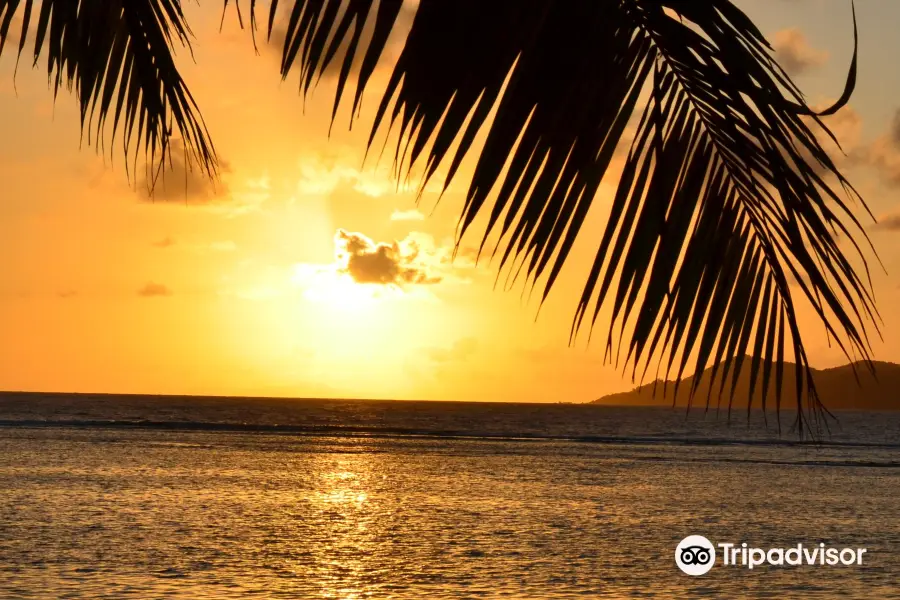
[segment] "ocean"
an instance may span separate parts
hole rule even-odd
[[[643,597],[670,598],[900,598],[900,412],[836,412],[837,421],[814,442],[802,442],[787,428],[793,416],[784,412],[780,435],[772,414],[765,423],[760,412],[733,414],[729,423],[724,413],[566,404],[499,404],[367,401],[0,395],[0,598],[620,598]],[[689,534],[749,548],[866,548],[861,565],[725,565],[720,552],[708,574],[692,577],[681,572],[675,562],[676,545]]]

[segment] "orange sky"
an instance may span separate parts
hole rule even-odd
[[[466,179],[464,171],[436,208],[434,190],[428,190],[417,208],[413,191],[391,179],[388,160],[361,162],[378,85],[367,97],[362,121],[348,133],[346,112],[341,113],[330,141],[327,137],[333,86],[325,79],[304,110],[294,79],[279,81],[277,52],[269,48],[254,56],[250,37],[227,18],[225,32],[218,33],[219,2],[205,2],[204,7],[186,6],[195,35],[196,66],[183,51],[179,65],[199,103],[226,168],[216,187],[196,174],[173,173],[150,203],[139,180],[129,185],[120,155],[110,165],[88,148],[80,150],[76,104],[64,93],[54,105],[43,72],[21,68],[13,85],[13,55],[0,59],[0,251],[3,257],[0,303],[0,389],[70,391],[546,401],[584,401],[633,386],[610,365],[602,365],[602,344],[567,346],[569,328],[611,185],[605,184],[567,271],[535,323],[537,303],[521,295],[521,284],[511,291],[493,290],[496,266],[472,263],[470,249],[479,242],[478,226],[463,242],[464,253],[451,265],[449,254]],[[890,57],[900,56],[900,41],[879,34],[885,22],[900,23],[900,8],[890,3],[860,3],[861,79],[853,104],[830,122],[857,159],[846,159],[850,174],[877,216],[899,215],[900,151],[890,135],[900,76]],[[740,2],[772,38],[815,104],[838,94],[849,55],[849,5],[839,0]],[[898,301],[898,221],[870,232],[889,274],[874,273],[885,341],[874,344],[876,358],[900,362],[900,323],[890,308]],[[809,310],[802,313],[812,365],[829,366],[843,362],[840,352],[828,348]],[[602,315],[596,337],[607,334]],[[403,281],[402,292],[383,282]]]

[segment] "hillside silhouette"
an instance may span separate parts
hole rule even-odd
[[[874,361],[875,375],[862,363],[856,363],[856,376],[852,364],[826,369],[811,369],[821,401],[829,410],[900,410],[900,365],[894,363]],[[592,402],[594,404],[635,406],[640,405],[668,405],[687,406],[694,380],[694,375],[683,379],[675,395],[675,381],[658,380],[638,387],[630,391],[605,396]],[[727,377],[724,390],[721,394],[724,363],[720,363],[714,382],[710,387],[713,367],[708,368],[702,372],[700,382],[692,403],[693,407],[705,407],[708,399],[710,408],[727,408],[733,383],[733,366]],[[750,356],[743,363],[735,390],[732,409],[746,408],[750,392],[749,386],[751,369]],[[790,408],[796,405],[797,396],[795,378],[796,364],[785,362],[781,402],[782,408]],[[766,400],[766,408],[775,408],[776,396],[775,371],[773,367]],[[754,389],[752,405],[757,408],[761,407],[762,395],[762,377],[760,376]]]

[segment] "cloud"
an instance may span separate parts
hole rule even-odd
[[[845,152],[851,152],[859,145],[862,136],[863,122],[862,116],[856,110],[852,105],[847,105],[834,114],[822,117],[822,121],[835,136],[837,138]],[[833,103],[828,103],[828,105],[814,106],[814,110],[820,111],[823,110]],[[824,137],[822,141],[824,144]]]
[[[866,166],[875,170],[886,184],[891,187],[900,186],[900,109],[895,114],[888,131],[871,142],[867,144],[854,149],[849,155],[852,164],[856,166]]]
[[[856,152],[853,157],[855,163],[871,167],[876,170],[885,183],[891,187],[900,186],[900,153],[895,145],[886,135],[875,140],[870,144]]]
[[[203,204],[227,199],[229,195],[228,185],[221,181],[214,181],[198,166],[185,162],[185,150],[181,140],[175,139],[170,141],[170,149],[164,167],[157,171],[151,166],[147,166],[144,176],[140,182],[140,192],[144,199],[152,201],[179,201]],[[226,174],[231,172],[230,162],[220,158],[219,163],[220,173]]]
[[[880,218],[876,224],[872,226],[872,230],[889,231],[893,232],[900,231],[900,214],[892,214]]]
[[[812,130],[818,142],[826,151],[836,166],[841,169],[845,166],[860,162],[860,143],[862,135],[863,122],[862,118],[852,105],[847,105],[836,113],[821,118],[822,123],[827,127],[838,141],[840,148],[836,146],[828,134],[823,131],[812,117],[803,117],[804,121]],[[799,154],[804,163],[811,168],[813,172],[820,176],[826,175],[829,171],[807,150],[803,144],[797,144]],[[815,111],[821,111],[831,106],[834,102],[828,102],[810,106]]]
[[[389,194],[403,193],[413,191],[413,186],[407,182],[398,182],[387,167],[375,168],[360,168],[354,164],[357,158],[348,152],[325,152],[303,157],[299,165],[300,175],[296,185],[297,192],[303,196],[329,196],[339,188],[348,189],[373,198],[377,198]]]
[[[809,45],[808,41],[803,32],[796,28],[790,28],[775,32],[773,39],[773,46],[780,64],[790,75],[795,76],[822,65],[828,60],[829,56],[827,52],[816,49]]]
[[[386,285],[435,284],[440,282],[442,277],[430,271],[426,254],[422,252],[421,243],[412,235],[403,240],[390,243],[376,243],[362,234],[339,229],[335,235],[336,256],[339,272],[347,274],[357,283]]]
[[[478,349],[478,342],[476,338],[472,337],[465,337],[457,340],[448,348],[431,348],[426,351],[429,358],[435,362],[444,363],[454,361],[465,361]]]
[[[172,296],[172,291],[165,285],[152,282],[149,282],[137,291],[138,295],[145,298]]]
[[[225,240],[208,243],[181,244],[181,247],[198,252],[213,252],[220,253],[235,252],[238,248],[237,244],[230,240]],[[176,245],[176,240],[169,236],[150,243],[153,248],[164,249],[170,248]]]
[[[441,252],[441,261],[443,264],[450,265],[457,268],[476,268],[479,257],[479,252],[477,247],[471,246],[461,246],[456,249],[455,256],[451,247],[445,252]]]
[[[394,210],[390,217],[390,220],[395,221],[416,221],[425,219],[425,215],[424,215],[416,209],[402,211]]]
[[[166,237],[151,243],[153,247],[162,249],[171,247],[176,244],[175,240],[169,236]]]
[[[57,297],[61,299],[70,299],[75,297],[79,294],[76,290],[67,289],[63,290],[57,292]]]
[[[461,247],[456,258],[452,260],[454,245],[450,237],[438,245],[430,234],[411,231],[405,238],[389,242],[376,242],[361,233],[338,229],[334,237],[335,261],[330,263],[294,263],[290,268],[289,279],[294,286],[302,288],[306,297],[318,301],[331,301],[345,293],[360,299],[361,286],[365,286],[369,299],[403,298],[436,299],[431,291],[436,284],[469,284],[472,280],[460,272],[474,269],[475,248]]]

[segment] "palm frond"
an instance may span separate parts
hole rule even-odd
[[[42,56],[46,57],[46,68],[55,99],[62,86],[74,91],[79,103],[82,135],[100,147],[109,144],[111,158],[116,152],[111,146],[118,138],[128,162],[143,155],[149,165],[161,165],[165,162],[173,135],[180,137],[189,160],[211,176],[216,175],[217,157],[198,108],[176,67],[172,51],[175,40],[189,51],[191,33],[178,0],[41,0],[0,0],[0,56],[12,34],[18,34],[18,61],[29,42],[33,48],[33,66],[37,66]],[[16,15],[21,17],[21,32],[10,31]],[[109,115],[114,119],[110,128],[106,125]]]
[[[381,127],[401,129],[395,156],[398,167],[425,162],[425,181],[444,163],[451,182],[480,129],[487,128],[486,142],[476,162],[460,223],[462,236],[481,212],[489,211],[482,247],[491,233],[499,233],[501,265],[521,269],[533,287],[541,282],[544,300],[558,278],[613,159],[632,117],[641,116],[573,323],[572,337],[584,326],[593,328],[602,305],[611,305],[613,317],[606,340],[607,354],[618,359],[626,337],[625,362],[641,378],[653,359],[680,380],[692,356],[696,374],[711,363],[723,365],[722,387],[730,369],[735,382],[749,352],[752,382],[761,379],[764,408],[771,378],[775,377],[775,405],[780,409],[786,345],[790,343],[798,366],[794,383],[808,410],[798,401],[798,424],[801,435],[821,410],[797,318],[797,299],[787,281],[793,279],[847,357],[870,359],[866,328],[877,316],[871,292],[835,241],[834,230],[852,240],[850,229],[864,236],[850,203],[861,200],[820,144],[818,135],[832,135],[773,57],[771,47],[750,20],[728,0],[648,0],[576,2],[553,0],[421,0],[407,39],[377,111],[369,144]],[[354,114],[400,10],[403,0],[350,0],[294,0],[282,59],[282,76],[298,66],[304,95],[349,37],[351,47],[339,76],[335,112],[344,94],[355,53],[365,57],[353,101]],[[855,53],[847,87],[829,115],[848,101],[855,81]],[[362,23],[375,18],[372,41],[358,48]],[[486,122],[495,103],[499,102],[493,122]],[[867,271],[866,256],[855,246]]]

